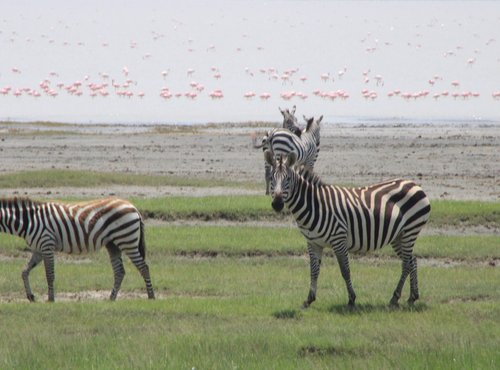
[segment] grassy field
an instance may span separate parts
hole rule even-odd
[[[36,187],[49,189],[55,187],[103,187],[111,185],[161,186],[192,186],[196,187],[219,186],[233,187],[238,186],[242,186],[242,183],[223,180],[190,178],[171,175],[169,176],[147,176],[135,174],[130,174],[106,172],[78,171],[70,170],[49,169],[51,170],[27,171],[5,174],[0,175],[0,188],[32,188]],[[245,185],[251,187],[255,187],[255,184],[251,183]]]
[[[330,251],[325,251],[316,301],[307,311],[299,308],[309,289],[309,265],[303,237],[288,221],[264,226],[234,222],[228,225],[204,224],[202,220],[279,221],[290,216],[278,216],[271,210],[269,198],[263,196],[200,197],[176,197],[132,200],[148,217],[167,220],[196,219],[196,224],[187,226],[158,223],[146,228],[147,258],[158,300],[147,300],[143,281],[131,262],[125,259],[126,276],[116,303],[107,301],[113,279],[107,253],[103,251],[91,256],[56,256],[56,300],[54,304],[42,303],[46,296],[46,284],[43,266],[32,271],[31,283],[38,302],[32,305],[25,299],[21,271],[29,257],[23,240],[0,233],[0,369],[61,369],[84,368],[107,369],[342,369],[493,369],[500,365],[500,291],[497,286],[500,279],[500,236],[494,232],[487,234],[425,235],[418,239],[415,252],[419,259],[419,282],[421,298],[412,309],[405,304],[410,289],[407,282],[399,309],[389,309],[387,305],[399,277],[401,266],[390,247],[366,257],[352,257],[351,267],[358,308],[351,311],[346,308],[347,293],[336,262]],[[498,230],[500,223],[500,206],[496,203],[436,201],[432,203],[431,227],[467,227],[481,225]],[[97,177],[95,185],[82,185],[80,173],[64,172],[66,179],[74,175],[73,186],[100,186],[104,183],[141,184],[158,180],[121,175]],[[0,178],[0,187],[41,186],[9,175]],[[192,186],[214,186],[212,182]]]
[[[201,226],[159,226],[147,228],[147,252],[154,284],[159,300],[147,301],[142,279],[130,262],[126,259],[126,277],[118,301],[109,303],[106,299],[57,301],[57,292],[62,296],[98,290],[107,296],[112,284],[112,272],[105,252],[83,257],[58,256],[56,264],[56,304],[25,302],[20,272],[28,258],[23,241],[9,236],[1,235],[2,259],[0,266],[0,318],[0,368],[97,368],[101,369],[138,368],[256,369],[273,368],[457,368],[491,369],[499,363],[500,329],[500,269],[489,265],[488,261],[498,262],[500,236],[424,236],[416,247],[417,255],[421,256],[419,271],[421,299],[414,309],[402,302],[401,310],[390,310],[386,306],[400,274],[400,264],[387,247],[378,258],[354,258],[351,266],[354,285],[358,296],[358,309],[352,312],[344,308],[348,297],[334,258],[325,257],[319,283],[318,299],[308,311],[298,309],[308,292],[309,274],[303,239],[295,229],[283,227],[276,228]],[[32,272],[33,289],[39,300],[47,293],[43,267]],[[425,263],[427,258],[437,259],[432,263]],[[407,286],[402,300],[407,298]]]
[[[233,187],[241,187],[249,189],[262,189],[262,183],[254,183],[229,182],[225,180],[205,179],[194,179],[175,176],[148,176],[132,174],[79,171],[64,170],[45,170],[41,171],[29,171],[0,175],[0,189],[5,188],[11,189],[37,187],[45,188],[58,187],[103,187],[111,185],[162,186],[183,186],[206,187],[220,186]],[[159,218],[167,220],[196,218],[207,220],[213,219],[246,220],[269,218],[276,219],[277,217],[270,206],[270,197],[262,195],[246,196],[220,196],[191,198],[187,197],[168,197],[148,199],[141,198],[131,199],[147,217]],[[489,226],[500,225],[500,204],[493,202],[467,201],[447,201],[435,200],[431,202],[432,208],[430,224],[434,226],[450,225],[455,226],[465,225],[470,226],[478,225]]]

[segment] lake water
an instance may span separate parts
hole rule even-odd
[[[72,1],[52,0],[40,2],[20,0],[0,2],[0,119],[20,121],[43,120],[84,123],[168,123],[262,121],[280,121],[278,107],[287,108],[297,105],[297,115],[324,116],[327,122],[368,120],[433,120],[500,121],[500,2],[489,2],[311,1]]]

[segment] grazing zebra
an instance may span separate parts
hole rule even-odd
[[[125,274],[122,258],[122,251],[128,256],[140,272],[146,284],[148,298],[153,299],[154,295],[148,266],[145,261],[144,223],[139,212],[131,203],[124,200],[112,198],[72,204],[49,202],[39,202],[23,198],[2,198],[0,202],[0,231],[24,238],[32,250],[32,256],[22,273],[26,294],[29,301],[36,300],[30,288],[29,277],[30,271],[43,260],[48,287],[48,301],[54,301],[54,283],[55,277],[54,270],[55,252],[64,252],[70,254],[82,254],[97,251],[103,246],[107,248],[114,274],[114,286],[110,296],[110,300],[115,300]]]
[[[320,124],[324,116],[321,116],[317,121],[313,117],[308,119],[305,118],[307,122],[306,128],[300,137],[292,133],[286,129],[274,129],[267,135],[267,139],[269,150],[274,156],[276,158],[280,156],[285,156],[292,152],[296,154],[296,166],[303,166],[309,170],[313,170],[313,168],[319,153],[320,137]]]
[[[430,212],[429,200],[421,188],[410,181],[400,179],[360,188],[348,188],[326,185],[315,175],[308,171],[298,171],[292,167],[296,160],[295,153],[290,153],[285,159],[281,157],[277,159],[269,151],[264,154],[272,168],[272,207],[279,212],[285,204],[293,215],[300,230],[306,239],[310,258],[310,272],[311,278],[309,294],[302,307],[308,307],[316,298],[317,281],[319,274],[323,248],[331,246],[336,256],[347,288],[350,307],[354,306],[356,296],[351,283],[348,252],[366,252],[380,248],[390,243],[402,262],[402,273],[398,284],[390,301],[390,305],[397,306],[405,280],[410,275],[410,295],[407,303],[412,304],[418,299],[417,265],[416,258],[413,254],[413,247],[419,233],[428,220]]]

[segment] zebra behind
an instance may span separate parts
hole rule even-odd
[[[300,137],[302,133],[302,129],[298,125],[297,119],[295,116],[296,106],[294,105],[291,111],[287,109],[282,110],[280,107],[279,109],[283,117],[282,129],[287,129],[292,132],[299,137]],[[265,151],[270,149],[268,138],[271,132],[272,131],[268,131],[262,138],[260,144],[257,144],[257,135],[253,133],[252,139],[254,149],[262,149],[265,153]],[[265,174],[266,190],[265,194],[268,195],[270,194],[271,168],[265,160],[264,162]]]
[[[411,306],[419,297],[417,274],[417,262],[413,252],[415,242],[421,230],[428,221],[430,213],[430,203],[422,189],[411,181],[398,179],[361,188],[347,188],[323,184],[317,176],[306,170],[298,171],[292,167],[296,159],[294,153],[275,159],[271,152],[265,152],[266,159],[272,167],[272,207],[279,212],[286,205],[293,215],[301,232],[307,240],[307,246],[310,259],[310,274],[311,278],[309,294],[302,307],[308,307],[316,298],[317,282],[320,270],[323,247],[331,247],[336,255],[349,297],[348,305],[352,307],[355,303],[356,296],[351,282],[348,253],[355,252],[365,253],[390,244],[402,261],[402,272],[396,288],[390,301],[390,305],[397,306],[406,278],[410,274],[410,294],[408,302]]]
[[[283,122],[282,127],[289,130],[299,137],[300,137],[302,133],[302,129],[298,126],[298,122],[296,117],[295,116],[296,107],[295,104],[290,112],[288,109],[283,110],[279,108],[280,111],[283,116]]]
[[[139,212],[131,203],[124,200],[112,198],[70,204],[50,202],[39,202],[24,198],[5,198],[0,200],[0,231],[24,238],[32,251],[32,256],[22,273],[27,298],[31,301],[36,300],[30,288],[29,275],[31,270],[43,261],[48,285],[48,300],[53,302],[55,297],[54,288],[55,275],[54,270],[55,252],[64,252],[70,254],[84,254],[97,251],[104,245],[109,254],[114,276],[114,284],[110,297],[111,301],[115,299],[120,288],[125,272],[122,260],[122,252],[126,254],[141,273],[146,285],[148,298],[153,299],[154,295],[148,266],[145,261],[144,223]]]
[[[312,170],[319,154],[320,136],[320,126],[323,116],[315,121],[313,117],[308,119],[304,118],[307,122],[307,126],[303,133],[299,136],[286,129],[275,129],[270,131],[263,137],[260,146],[255,143],[256,136],[254,136],[254,148],[262,148],[264,152],[269,151],[276,156],[285,155],[291,152],[295,153],[298,159],[296,166],[303,166],[308,169]],[[265,159],[266,196],[270,193],[271,171],[271,167]]]
[[[320,116],[320,118],[316,120],[312,117],[308,119],[304,117],[307,123],[306,128],[300,137],[299,137],[286,129],[274,129],[268,134],[267,138],[269,150],[275,158],[288,155],[290,153],[294,153],[296,157],[296,166],[303,166],[312,172],[319,153],[320,143],[320,124],[324,116]]]

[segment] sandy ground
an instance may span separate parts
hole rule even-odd
[[[250,134],[255,131],[263,133],[266,128],[278,127],[279,122],[255,128],[250,125],[214,125],[175,129],[151,126],[61,125],[50,126],[8,123],[0,125],[0,174],[19,171],[54,168],[122,172],[156,175],[175,175],[191,177],[251,181],[262,181],[262,193],[264,192],[262,151],[252,148]],[[382,125],[345,125],[327,122],[322,125],[321,147],[316,170],[327,183],[365,185],[387,179],[401,177],[417,180],[432,199],[467,199],[500,201],[500,124]],[[61,188],[53,189],[2,189],[0,195],[7,196],[14,194],[36,196],[74,196],[97,197],[111,194],[119,196],[152,196],[173,194],[200,195],[253,193],[244,189],[219,187],[215,188],[113,186],[100,189]]]

